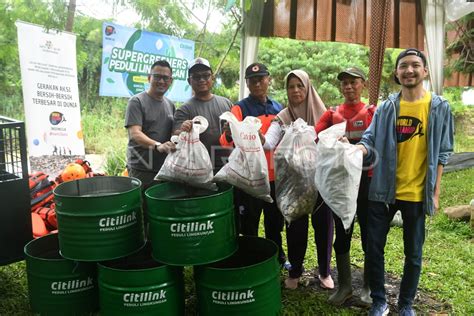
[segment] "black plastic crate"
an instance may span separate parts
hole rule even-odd
[[[24,256],[23,249],[24,245],[32,239],[32,233],[30,207],[30,198],[28,182],[28,171],[25,127],[24,123],[10,118],[0,116],[0,265],[2,265],[22,260]]]

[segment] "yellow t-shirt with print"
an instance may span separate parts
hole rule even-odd
[[[397,161],[396,184],[396,199],[405,201],[416,202],[422,202],[427,168],[427,142],[428,122],[431,99],[431,93],[427,90],[425,95],[420,99],[413,102],[409,102],[402,99],[400,103],[400,111],[396,126],[397,138]]]

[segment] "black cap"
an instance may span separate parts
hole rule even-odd
[[[270,74],[267,68],[264,64],[258,63],[252,63],[246,68],[245,75],[245,79],[258,76],[266,76],[270,75]]]
[[[348,75],[353,77],[360,78],[365,81],[366,81],[366,77],[364,72],[360,69],[356,67],[351,67],[342,71],[337,75],[337,79],[342,82],[344,75]]]
[[[426,66],[427,62],[426,57],[422,52],[415,48],[408,48],[400,53],[397,58],[396,60],[395,69],[399,68],[398,67],[398,64],[401,59],[407,56],[416,56],[421,58],[423,62],[423,66],[427,67]],[[394,81],[398,84],[400,85],[400,82],[394,73]]]

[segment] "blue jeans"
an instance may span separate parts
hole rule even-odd
[[[386,205],[382,202],[369,201],[367,232],[367,255],[369,274],[369,283],[371,291],[371,296],[374,303],[386,303],[385,293],[384,262],[384,249],[390,227],[390,223],[397,210],[401,211],[403,222],[403,231],[404,253],[405,257],[404,270],[400,287],[398,305],[403,306],[412,305],[416,293],[421,271],[422,259],[422,250],[425,237],[425,215],[422,202],[411,202],[396,200],[395,204]]]

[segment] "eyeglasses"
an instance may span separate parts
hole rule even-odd
[[[195,81],[199,81],[202,80],[206,81],[209,80],[212,74],[204,74],[200,75],[191,75],[191,77],[190,78]]]
[[[164,75],[156,74],[150,74],[153,78],[154,80],[158,81],[163,80],[165,82],[169,82],[172,78],[172,77]]]

